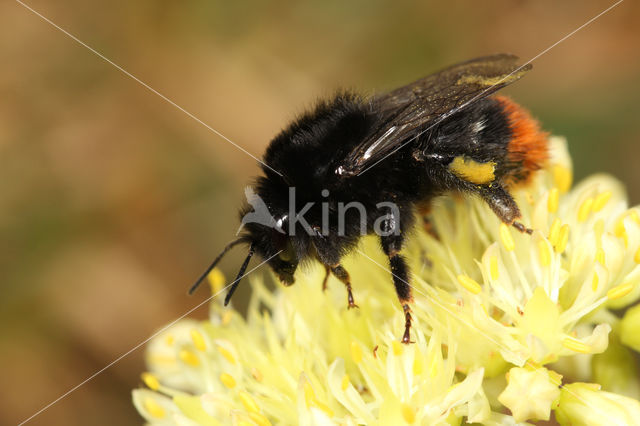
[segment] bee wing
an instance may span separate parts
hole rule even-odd
[[[380,95],[372,99],[372,110],[381,117],[379,125],[354,149],[345,158],[335,172],[340,175],[355,175],[360,173],[415,139],[430,128],[469,105],[520,79],[531,68],[531,64],[519,67],[516,62],[518,57],[508,54],[497,54],[466,61],[452,66],[385,94]]]

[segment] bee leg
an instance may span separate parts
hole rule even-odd
[[[347,291],[348,301],[348,309],[359,307],[355,304],[353,296],[352,289],[350,281],[350,277],[348,273],[340,264],[337,264],[333,266],[327,266],[333,274],[335,276],[341,281],[343,282],[346,287]],[[325,282],[328,276],[328,274],[325,278]]]
[[[406,344],[411,343],[410,332],[412,320],[411,313],[411,309],[409,304],[413,302],[411,287],[409,283],[409,268],[403,256],[399,254],[403,239],[402,235],[380,236],[382,248],[389,259],[393,281],[397,295],[404,312],[405,318],[405,329],[401,342]]]
[[[516,221],[516,219],[520,218],[521,214],[516,202],[506,190],[499,185],[494,183],[490,186],[481,188],[479,192],[481,196],[499,218],[505,223],[514,227],[521,232],[525,232],[531,234],[533,231],[525,226],[521,223]]]
[[[325,269],[325,275],[323,280],[322,287],[323,292],[326,291],[327,287],[328,280],[330,276],[331,271],[329,266],[327,265],[323,265]]]

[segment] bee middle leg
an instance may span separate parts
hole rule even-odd
[[[519,231],[525,233],[530,234],[534,231],[527,227],[520,222],[516,221],[521,215],[518,205],[509,193],[499,185],[494,183],[490,186],[483,187],[479,192],[480,195],[502,222],[515,228]]]
[[[329,275],[329,271],[341,281],[345,286],[347,290],[347,294],[348,306],[349,309],[359,307],[355,304],[354,300],[350,278],[348,273],[341,264],[332,265],[325,265],[327,272],[323,284],[323,289],[327,288],[326,287],[326,283],[328,279]]]

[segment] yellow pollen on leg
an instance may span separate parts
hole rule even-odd
[[[502,223],[500,226],[500,234],[501,240],[504,246],[507,251],[513,251],[515,248],[515,244],[512,236],[509,229],[506,224]]]
[[[492,182],[495,178],[495,171],[496,163],[494,162],[479,163],[472,159],[462,156],[456,156],[449,165],[451,172],[460,178],[469,182],[480,185]]]
[[[233,389],[236,385],[236,382],[234,378],[230,375],[226,373],[221,373],[220,376],[220,380],[223,384],[223,385],[229,389]]]
[[[611,198],[612,194],[611,191],[607,191],[600,193],[595,199],[592,208],[594,212],[598,212],[601,211]]]
[[[196,329],[192,329],[190,332],[191,338],[197,350],[204,351],[206,350],[206,343],[204,338],[202,334]]]
[[[160,383],[157,377],[151,373],[147,372],[145,372],[141,374],[141,378],[144,384],[150,389],[155,391],[159,389],[160,385]]]
[[[457,279],[460,284],[461,285],[466,289],[472,293],[477,294],[481,292],[482,288],[479,283],[478,283],[474,280],[466,275],[458,275]]]
[[[591,212],[594,200],[593,198],[589,197],[581,203],[580,207],[579,207],[577,215],[577,219],[579,223],[585,222],[588,218]]]
[[[582,353],[586,354],[591,352],[591,347],[588,345],[576,339],[570,338],[565,338],[563,342],[563,346],[575,352]]]
[[[633,290],[634,286],[632,282],[627,282],[614,287],[610,289],[607,293],[607,298],[611,300],[622,298],[628,294]]]
[[[553,187],[549,192],[547,202],[548,213],[556,213],[558,209],[559,203],[559,190],[557,187]]]
[[[155,418],[160,419],[165,417],[166,413],[165,409],[154,399],[150,397],[145,399],[143,404],[145,409],[150,415],[150,416]]]
[[[494,255],[490,257],[489,264],[490,273],[491,279],[495,281],[499,278],[499,269],[498,260],[497,256]]]
[[[547,244],[545,240],[539,240],[538,245],[539,252],[540,262],[542,266],[549,266],[551,262],[551,253]]]

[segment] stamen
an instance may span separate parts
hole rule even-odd
[[[640,264],[640,249],[639,247],[634,256],[634,259],[635,263]]]
[[[596,273],[595,272],[592,281],[592,289],[594,292],[597,291],[599,280],[598,274]]]
[[[556,213],[558,209],[559,203],[559,191],[557,187],[554,187],[549,191],[547,203],[548,211],[550,213]]]
[[[504,246],[507,251],[513,251],[515,248],[515,244],[509,229],[506,224],[502,223],[501,222],[500,229],[500,235],[502,242]]]
[[[232,389],[236,386],[236,382],[234,378],[230,375],[226,373],[221,373],[220,375],[220,379],[224,386],[228,388],[228,389]]]
[[[552,246],[556,246],[560,235],[560,231],[562,223],[561,223],[560,219],[556,218],[555,218],[550,228],[549,234],[548,238]]]
[[[173,335],[172,334],[168,334],[165,339],[165,344],[166,342],[167,346],[173,346],[175,339]]]
[[[204,352],[205,350],[206,352],[206,343],[204,338],[200,332],[196,329],[191,329],[190,334],[195,347],[199,350]]]
[[[341,384],[341,388],[344,392],[347,389],[350,383],[349,375],[345,374],[342,379]]]
[[[591,352],[591,347],[588,345],[578,340],[571,338],[565,338],[563,342],[563,346],[575,352],[587,354]]]
[[[607,293],[607,298],[610,300],[618,299],[623,297],[630,293],[634,289],[634,284],[630,282],[627,282],[614,287],[610,289]]]
[[[145,409],[152,417],[160,419],[165,417],[166,413],[165,409],[152,398],[150,397],[145,398],[143,405]]]
[[[363,358],[363,354],[362,350],[360,346],[357,342],[353,341],[352,340],[350,348],[352,360],[357,364],[361,362]]]
[[[553,177],[555,184],[562,193],[566,193],[570,189],[572,182],[572,171],[565,167],[559,165],[553,166]]]
[[[495,281],[499,278],[499,269],[498,260],[497,256],[493,255],[494,256],[491,256],[489,261],[490,265],[490,273],[491,279]]]
[[[601,193],[596,197],[592,208],[594,212],[598,212],[603,209],[610,199],[612,195],[611,191],[606,191]]]
[[[578,222],[582,223],[586,221],[591,211],[594,200],[590,197],[585,200],[582,203],[579,208],[577,216]]]
[[[184,349],[179,352],[179,357],[183,362],[187,364],[195,367],[199,365],[200,361],[196,354],[195,354],[191,351]]]
[[[263,376],[260,370],[254,367],[251,370],[251,374],[254,379],[259,382],[262,382],[263,378]]]
[[[219,352],[226,360],[232,364],[236,364],[236,360],[232,353],[230,351],[223,347],[218,345],[217,348]]]
[[[326,413],[329,417],[333,417],[333,413],[331,409],[325,404],[319,401],[316,397],[312,387],[307,381],[304,385],[304,389],[305,399],[307,407],[315,407],[320,409]]]
[[[409,424],[411,424],[415,422],[416,416],[415,410],[409,405],[405,403],[403,403],[401,409],[404,420]]]
[[[220,269],[216,267],[209,273],[207,277],[209,282],[212,293],[215,294],[219,292],[223,289],[226,280],[224,275]]]
[[[570,228],[569,228],[568,224],[564,224],[560,230],[559,240],[557,246],[556,244],[555,249],[558,254],[562,254],[566,248],[567,242],[568,244],[569,232]]]
[[[605,253],[603,249],[601,248],[600,248],[596,251],[595,260],[603,266],[605,266]]]
[[[549,266],[551,262],[551,254],[549,248],[545,240],[539,240],[538,245],[540,261],[542,266]]]
[[[482,288],[479,283],[478,283],[474,280],[466,275],[458,275],[458,281],[463,287],[469,291],[474,294],[479,294],[482,290]]]
[[[414,376],[419,376],[424,370],[424,363],[421,357],[417,355],[414,359],[413,367],[412,368]]]
[[[156,391],[160,388],[160,383],[157,377],[151,373],[147,372],[145,372],[141,374],[141,378],[142,380],[149,389]]]
[[[259,426],[270,426],[272,425],[268,418],[263,415],[263,414],[255,412],[249,412],[249,418]]]
[[[252,412],[259,413],[260,409],[259,407],[255,401],[250,394],[245,391],[240,391],[238,394],[240,401],[247,411]]]

